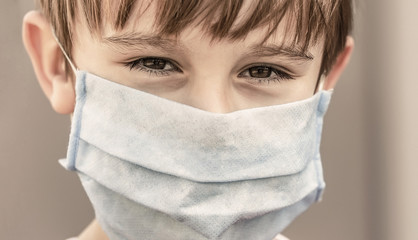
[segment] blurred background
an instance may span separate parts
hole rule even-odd
[[[284,233],[292,240],[418,240],[418,38],[418,1],[414,0],[360,0],[356,2],[355,29],[354,35],[356,46],[352,61],[338,85],[325,121],[322,149],[323,162],[327,187],[322,204],[317,204],[296,220]],[[2,0],[0,4],[0,188],[0,240],[27,239],[60,240],[77,235],[95,216],[76,175],[66,171],[58,164],[57,159],[65,157],[70,123],[69,117],[59,115],[53,112],[36,81],[30,62],[21,42],[21,25],[24,14],[35,6],[32,0]]]

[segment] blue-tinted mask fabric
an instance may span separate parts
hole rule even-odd
[[[228,240],[271,240],[314,202],[320,199],[324,185],[319,149],[323,119],[331,97],[331,91],[320,91],[308,99],[286,104],[249,109],[223,114],[208,112],[115,83],[86,72],[78,71],[76,83],[76,105],[73,117],[67,158],[60,163],[65,167],[77,172],[94,208],[97,220],[111,240],[189,240],[223,239]]]

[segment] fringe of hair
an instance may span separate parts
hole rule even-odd
[[[166,0],[151,1],[157,4],[156,27],[159,36],[172,35],[177,35],[192,24],[201,25],[206,32],[211,36],[213,40],[220,39],[239,40],[258,27],[268,26],[268,31],[263,41],[267,41],[276,30],[278,26],[286,16],[286,40],[289,34],[293,34],[291,43],[305,51],[320,39],[324,39],[324,50],[320,74],[325,74],[330,70],[338,55],[344,48],[347,35],[351,33],[352,27],[352,5],[351,0],[265,0],[253,1],[246,18],[236,24],[237,17],[243,5],[243,0],[184,0],[180,1]],[[117,7],[105,12],[103,4],[107,3],[109,9],[110,1],[98,0],[38,0],[45,16],[49,19],[53,28],[65,51],[72,57],[73,33],[76,12],[82,13],[92,34],[100,34],[103,27],[103,21],[111,22],[115,30],[122,30],[126,25],[132,14],[136,0],[120,0]],[[77,11],[80,5],[83,11]],[[68,63],[65,69],[69,69]]]

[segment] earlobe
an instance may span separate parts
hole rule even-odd
[[[352,37],[348,36],[346,41],[346,45],[344,49],[338,56],[336,60],[336,61],[327,75],[325,79],[324,85],[324,89],[327,90],[333,89],[337,83],[341,75],[349,62],[352,53],[354,48],[354,41]]]
[[[69,80],[64,76],[64,78],[61,76],[55,76],[55,79],[52,80],[52,93],[49,98],[51,104],[53,108],[57,113],[64,114],[69,114],[73,113],[75,105],[75,93],[74,89],[73,82]]]
[[[64,114],[69,114],[73,112],[75,101],[75,96],[73,83],[67,76],[64,65],[65,59],[54,37],[53,36],[51,26],[44,16],[39,11],[31,11],[25,15],[23,22],[23,42],[31,60],[38,81],[43,91],[49,100],[54,110],[59,113]]]

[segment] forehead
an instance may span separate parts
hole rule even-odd
[[[170,37],[175,37],[187,30],[198,28],[205,36],[215,40],[240,40],[245,39],[250,32],[258,30],[258,35],[262,42],[273,38],[277,39],[278,35],[289,43],[306,50],[311,44],[315,44],[322,34],[320,26],[322,21],[320,17],[315,18],[310,15],[321,15],[317,7],[313,9],[311,1],[294,1],[287,0],[273,1],[239,0],[235,1],[213,0],[207,1],[203,0],[165,1],[161,0],[153,1],[129,0],[113,1],[107,0],[99,1],[84,1],[83,10],[78,12],[83,16],[91,32],[102,37],[117,33],[124,34],[138,31],[152,33],[159,36]],[[319,6],[319,1],[313,1]]]

